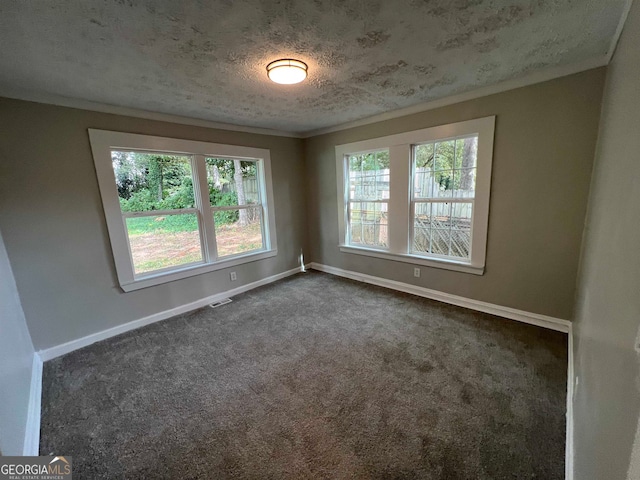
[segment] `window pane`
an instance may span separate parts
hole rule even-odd
[[[456,152],[454,168],[458,169],[469,168],[475,168],[477,165],[477,144],[478,136],[470,137],[456,140]]]
[[[253,251],[260,250],[264,248],[262,232],[262,207],[253,207],[249,208],[217,211],[213,212],[214,217],[217,248],[218,257],[223,257]]]
[[[428,170],[433,170],[433,160],[434,146],[433,142],[428,144],[417,145],[414,147],[415,163],[416,168]]]
[[[469,258],[470,253],[471,237],[471,230],[455,230],[451,229],[451,250],[450,255],[456,257]]]
[[[434,190],[433,171],[427,167],[416,167],[414,171],[414,179],[413,183],[414,195],[415,198],[428,198],[434,196]]]
[[[199,234],[197,216],[193,214],[176,214],[174,215],[154,216],[126,218],[126,224],[135,274],[137,275],[165,268],[185,265],[203,261]]]
[[[449,255],[449,245],[450,233],[448,229],[431,229],[431,242],[430,253],[441,255]]]
[[[142,153],[130,151],[112,151],[111,155],[121,208],[122,212],[135,212],[155,210],[168,210],[194,207],[194,198],[190,156],[186,156],[157,153]]]
[[[451,207],[452,203],[443,203],[437,202],[432,204],[431,226],[434,228],[449,228],[450,223]]]
[[[414,162],[413,183],[414,197],[419,198],[426,198],[434,196],[434,187],[433,174],[434,144],[431,143],[414,146]]]
[[[387,203],[351,202],[349,213],[349,227],[350,243],[356,245],[380,247],[388,247],[387,211]]]
[[[455,196],[459,198],[475,198],[476,170],[474,167],[469,169],[454,170]]]
[[[448,140],[446,141],[436,142],[434,148],[434,158],[433,167],[434,171],[441,170],[452,170],[454,167],[456,144],[455,140]]]
[[[452,207],[450,220],[451,228],[460,230],[469,229],[471,228],[472,214],[473,203],[453,203]]]
[[[356,155],[351,155],[348,157],[349,167],[349,198],[355,200],[385,200],[389,198],[389,152],[385,150]]]
[[[414,206],[414,232],[413,251],[417,253],[430,253],[430,233],[432,221],[431,215],[432,211],[432,203],[416,203]]]
[[[257,175],[257,161],[250,161],[233,159],[206,157],[205,160],[207,172],[207,176],[211,205],[216,206],[253,205],[260,203]]]
[[[475,198],[475,183],[477,156],[477,136],[471,137],[414,146],[414,175],[413,182],[414,198]]]
[[[465,258],[469,258],[471,238],[472,203],[424,202],[414,203],[414,217],[413,250],[416,253],[434,254]]]
[[[441,170],[433,172],[433,177],[432,198],[450,198],[453,196],[454,182],[454,175],[453,170]]]

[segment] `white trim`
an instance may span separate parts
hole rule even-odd
[[[214,263],[199,263],[186,265],[180,268],[170,267],[166,269],[157,270],[146,276],[139,276],[134,280],[127,283],[121,283],[121,287],[124,292],[129,292],[161,284],[211,272],[234,266],[277,256],[277,249],[266,251],[263,250],[255,252],[243,253],[232,256],[218,258]]]
[[[565,480],[574,480],[574,467],[573,463],[574,457],[574,432],[573,409],[573,403],[574,391],[576,386],[574,377],[575,373],[574,366],[573,337],[573,327],[569,324],[568,339],[568,356],[567,379],[567,398],[566,427],[565,471]]]
[[[627,0],[615,32],[613,36],[608,50],[606,55],[607,61],[608,65],[612,60],[616,50],[624,28],[627,19],[632,6],[633,0]]]
[[[279,280],[303,271],[300,266],[293,269],[229,290],[212,295],[190,303],[186,304],[164,311],[105,330],[49,348],[42,350],[38,352],[42,361],[47,361],[95,343],[132,330],[196,309],[204,307],[208,305],[240,294],[253,289]]]
[[[415,257],[432,262],[424,265],[483,275],[486,257],[493,150],[496,116],[478,118],[380,137],[335,146],[338,219],[338,244],[345,253],[360,254],[411,262]],[[424,201],[460,202],[473,202],[471,221],[471,248],[469,258],[456,261],[444,261],[436,255],[418,255],[411,252],[413,232],[412,224],[415,200],[412,196],[413,158],[414,145],[460,138],[477,134],[477,172],[474,198],[449,199],[441,198],[437,199],[425,198]],[[380,150],[389,151],[389,166],[390,186],[388,204],[388,215],[389,249],[374,249],[348,243],[348,203],[357,200],[349,198],[349,187],[348,156]]]
[[[518,78],[508,80],[469,91],[469,92],[448,96],[399,109],[374,115],[360,120],[356,120],[331,127],[324,128],[303,132],[302,137],[308,138],[345,130],[419,113],[500,93],[571,75],[608,65],[609,61],[608,55],[600,55],[577,63],[546,68]]]
[[[486,135],[491,133],[495,128],[495,115],[494,115],[445,124],[379,137],[371,138],[346,144],[335,145],[336,155],[342,157],[348,154],[359,154],[377,150],[388,149],[392,146],[407,144],[419,144],[459,137],[470,134],[483,133]]]
[[[387,288],[462,307],[538,326],[565,333],[570,332],[571,322],[567,320],[521,310],[467,298],[414,285],[382,278],[312,262],[309,267],[316,270],[362,282]]]
[[[484,275],[484,267],[476,267],[463,263],[447,259],[443,259],[427,258],[409,253],[402,254],[398,253],[393,253],[386,251],[348,245],[339,245],[340,251],[344,253],[352,253],[384,259],[388,260],[397,261],[436,268],[444,269],[479,275]]]
[[[27,418],[23,450],[23,456],[39,456],[39,450],[41,411],[42,381],[43,362],[39,354],[36,351],[33,356],[30,390]]]
[[[104,113],[186,125],[215,129],[264,135],[297,138],[303,138],[302,134],[288,131],[267,128],[238,125],[170,114],[151,111],[128,107],[107,104],[42,92],[33,91],[11,86],[4,86],[0,91],[0,96],[21,100]]]
[[[277,245],[274,203],[269,149],[231,145],[93,129],[88,129],[93,158],[118,280],[123,291],[128,292],[212,271],[277,255]],[[134,216],[150,216],[147,212],[132,215],[121,211],[111,156],[112,149],[137,150],[147,152],[154,151],[190,155],[196,208],[158,211],[157,215],[195,214],[198,219],[200,244],[203,257],[201,262],[153,271],[148,274],[135,275],[129,239],[123,218]],[[213,220],[209,221],[210,210],[208,190],[206,183],[204,161],[205,156],[218,156],[226,158],[253,160],[256,164],[258,184],[260,188],[263,212],[262,226],[264,249],[235,255],[222,259],[215,256],[215,231],[213,227]]]
[[[410,205],[411,201],[412,169],[412,162],[406,160],[412,158],[412,145],[408,143],[400,145],[393,145],[389,147],[390,166],[389,175],[390,179],[388,205],[388,216],[394,219],[387,219],[387,226],[389,253],[403,255],[410,251],[410,241],[408,237],[409,233],[406,228],[393,228],[393,224],[407,226],[412,222]],[[402,161],[393,161],[400,158]]]

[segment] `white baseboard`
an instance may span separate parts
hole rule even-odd
[[[567,480],[573,480],[573,387],[574,377],[572,327],[569,321],[466,298],[413,285],[311,262],[305,266],[286,271],[249,284],[137,320],[35,353],[33,361],[28,419],[24,444],[24,456],[39,456],[40,422],[43,362],[125,332],[181,314],[236,295],[309,269],[313,269],[339,276],[447,303],[562,332],[568,333],[567,409],[566,424],[566,458],[565,475]]]
[[[30,390],[27,419],[23,449],[23,456],[39,456],[39,451],[40,430],[41,410],[42,378],[43,362],[39,354],[36,351],[33,356]]]
[[[316,270],[351,279],[431,299],[514,320],[566,333],[570,332],[571,322],[567,320],[529,312],[467,298],[397,281],[382,278],[316,263],[311,263],[309,267]]]
[[[565,464],[565,480],[573,480],[574,476],[574,467],[573,463],[574,457],[574,432],[573,409],[573,400],[575,387],[575,383],[573,341],[573,329],[570,325],[568,335],[568,357],[567,380],[567,402],[566,425],[566,441]]]
[[[108,329],[56,346],[42,350],[38,352],[42,361],[47,361],[66,354],[97,342],[165,319],[203,307],[207,305],[242,293],[304,271],[301,267],[293,269],[223,292],[189,303]]]

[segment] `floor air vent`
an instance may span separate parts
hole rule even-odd
[[[233,301],[229,298],[227,298],[210,304],[208,305],[212,308],[215,308],[232,302]]]

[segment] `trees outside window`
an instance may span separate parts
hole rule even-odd
[[[89,130],[96,169],[120,284],[126,291],[244,262],[275,255],[275,223],[273,219],[272,190],[270,176],[270,160],[268,150],[95,130]]]

